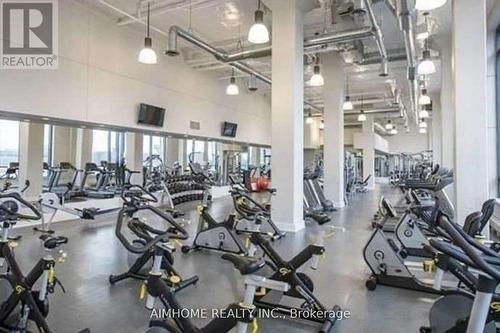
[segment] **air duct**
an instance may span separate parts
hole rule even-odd
[[[364,0],[365,5],[372,27],[373,32],[378,49],[380,54],[381,60],[381,69],[379,75],[383,77],[388,76],[388,57],[383,38],[383,34],[377,21],[370,0]]]
[[[169,30],[168,39],[168,46],[165,54],[172,56],[179,56],[178,45],[178,36],[192,44],[213,55],[219,61],[228,64],[241,71],[254,76],[265,83],[272,84],[271,78],[257,71],[239,60],[261,56],[270,55],[272,50],[271,46],[257,49],[244,51],[234,54],[230,54],[205,42],[187,31],[177,26],[171,26]],[[305,49],[335,43],[345,42],[351,40],[373,37],[373,31],[372,27],[363,27],[365,28],[344,31],[336,33],[312,37],[305,40],[304,45]],[[304,103],[315,110],[322,111],[320,108],[306,101]]]
[[[409,82],[409,86],[411,106],[415,121],[418,122],[418,110],[417,106],[418,92],[418,86],[416,74],[416,67],[417,65],[413,26],[408,0],[398,0],[398,9],[397,14],[401,30],[404,38],[407,61],[408,66],[407,73],[407,77]]]
[[[398,107],[391,107],[389,108],[367,109],[363,111],[366,114],[377,114],[396,113],[400,113],[402,108]],[[344,111],[344,115],[358,115],[360,114],[360,110],[355,110],[351,111]]]

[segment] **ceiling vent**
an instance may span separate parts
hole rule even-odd
[[[201,127],[200,122],[192,121],[190,121],[190,129],[193,130],[200,130]]]

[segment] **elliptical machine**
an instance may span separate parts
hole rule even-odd
[[[115,234],[122,244],[134,257],[131,261],[132,263],[127,272],[117,275],[110,275],[109,280],[112,285],[125,279],[133,278],[140,280],[146,280],[148,271],[151,267],[151,264],[156,256],[161,256],[161,261],[158,267],[163,270],[165,280],[169,287],[176,291],[183,289],[198,282],[198,276],[194,276],[187,279],[182,279],[173,266],[174,260],[172,253],[175,251],[175,247],[168,244],[162,244],[161,248],[155,245],[154,240],[159,237],[166,239],[173,239],[184,240],[189,237],[188,232],[168,214],[150,204],[158,202],[157,198],[143,187],[138,185],[132,185],[122,191],[121,197],[123,201],[123,208],[119,211]],[[149,211],[169,224],[168,228],[161,230],[152,227],[142,220],[136,214],[142,211]],[[132,242],[132,247],[123,232],[123,227],[124,223],[136,237]],[[143,251],[137,251],[137,246],[143,246],[148,248]],[[136,257],[137,253],[141,256]]]
[[[59,248],[68,242],[67,238],[62,236],[42,235],[40,239],[47,254],[39,260],[27,275],[23,274],[14,256],[10,241],[4,238],[0,240],[0,256],[9,269],[6,273],[0,274],[0,280],[6,280],[12,289],[11,295],[0,305],[0,331],[30,333],[29,326],[30,322],[35,325],[40,333],[53,333],[46,320],[49,312],[49,306],[48,295],[54,292],[56,286],[59,285],[65,291],[55,274],[55,267],[56,261],[60,262],[65,258],[65,254]],[[23,199],[19,193],[0,194],[0,226],[3,230],[8,229],[20,219],[31,220],[38,220],[42,217],[40,211],[30,203]],[[25,207],[30,210],[31,215],[23,214],[19,212],[21,206]],[[60,258],[54,258],[52,252],[59,249]],[[39,289],[35,291],[34,286],[39,281]],[[79,333],[89,332],[88,328]]]

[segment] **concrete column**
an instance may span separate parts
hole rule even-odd
[[[208,162],[209,161],[208,152],[208,141],[205,140],[204,143],[203,160],[204,162]]]
[[[343,111],[344,91],[344,84],[345,78],[342,66],[342,60],[338,54],[331,54],[322,58],[322,70],[325,81],[325,85],[323,89],[324,107],[324,184],[325,195],[328,199],[332,200],[336,207],[340,208],[345,206],[344,193],[344,115]]]
[[[436,164],[442,165],[442,136],[441,132],[442,126],[441,109],[440,104],[438,98],[433,97],[433,108],[431,124],[432,140],[431,144],[431,148],[433,152],[433,162]]]
[[[174,162],[181,161],[179,158],[179,142],[180,140],[176,138],[167,138],[167,146],[166,153],[167,151],[165,162],[168,166],[172,166]]]
[[[27,180],[30,182],[30,186],[25,193],[26,198],[30,200],[35,200],[42,193],[43,187],[43,155],[44,133],[44,125],[36,123],[20,122],[19,127],[19,186],[22,188]]]
[[[79,169],[84,169],[86,163],[91,162],[92,158],[92,149],[93,141],[92,130],[79,128],[75,129],[76,135],[76,141],[75,158],[74,163],[75,161],[75,167]]]
[[[488,192],[490,198],[499,197],[500,195],[500,189],[498,179],[498,165],[499,157],[497,153],[497,136],[498,124],[500,121],[496,115],[498,107],[497,103],[497,99],[500,100],[500,96],[497,96],[497,78],[496,74],[497,54],[496,29],[498,20],[490,20],[489,21],[490,26],[488,30],[487,37],[487,86],[488,138]],[[500,15],[500,3],[497,3],[497,9],[498,15]]]
[[[452,25],[453,83],[454,92],[453,97],[453,103],[455,111],[455,173],[456,221],[461,224],[469,213],[479,210],[482,204],[488,197],[487,165],[488,157],[487,115],[486,90],[486,1],[454,1],[452,7],[453,21]]]
[[[126,154],[125,158],[126,162],[128,168],[135,171],[140,171],[140,174],[134,174],[131,179],[131,184],[142,184],[143,180],[142,178],[143,162],[143,140],[144,136],[140,133],[126,132]]]
[[[375,187],[375,148],[374,137],[375,133],[374,128],[374,121],[372,116],[367,116],[367,120],[363,123],[362,127],[363,141],[363,180],[367,178],[371,174],[367,187],[368,190],[373,190]]]
[[[54,126],[53,147],[53,164],[56,165],[62,162],[68,162],[72,163],[71,158],[72,147],[71,144],[71,128],[62,126]]]
[[[273,17],[272,22],[273,39],[272,44],[272,152],[273,156],[272,167],[272,185],[278,190],[272,201],[272,217],[282,230],[294,232],[304,228],[303,211],[303,94],[304,88],[303,55],[303,16],[305,11],[312,9],[309,1],[299,0],[291,0],[287,1],[275,0],[272,4]]]
[[[443,38],[441,43],[443,46],[441,50],[441,83],[440,107],[442,123],[441,124],[441,135],[442,149],[441,162],[444,167],[449,168],[454,168],[454,159],[455,149],[454,145],[455,129],[455,125],[453,121],[454,117],[453,98],[452,71],[452,58],[450,38]]]

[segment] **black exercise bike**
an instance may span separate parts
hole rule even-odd
[[[40,236],[47,254],[39,260],[27,275],[23,274],[14,256],[11,242],[7,239],[0,240],[0,256],[7,266],[7,272],[0,274],[0,280],[6,280],[12,289],[11,295],[0,305],[0,331],[26,333],[35,332],[30,329],[34,325],[40,333],[53,333],[46,320],[49,310],[48,295],[54,292],[56,286],[60,285],[64,292],[61,282],[57,279],[55,272],[55,265],[58,258],[53,257],[52,252],[68,242],[67,237],[48,235]],[[41,214],[33,205],[22,198],[20,193],[15,193],[0,194],[0,228],[9,229],[21,219],[30,220],[37,220],[41,219]],[[22,206],[30,210],[31,215],[19,213]],[[34,285],[40,280],[40,290],[34,290]],[[79,333],[89,333],[88,328]]]

